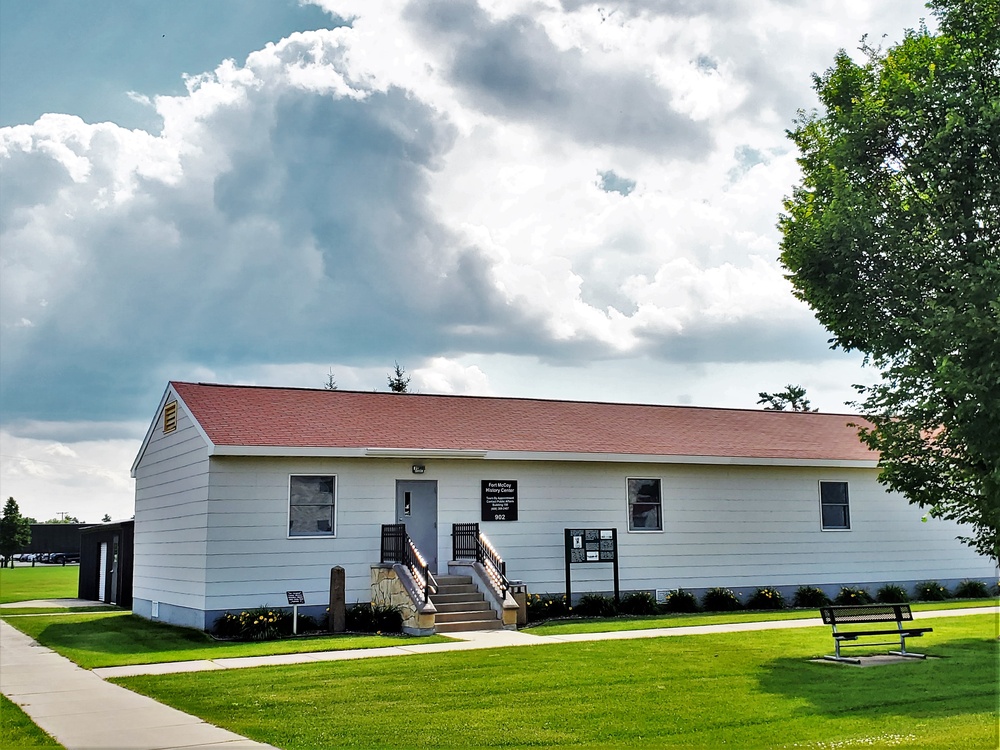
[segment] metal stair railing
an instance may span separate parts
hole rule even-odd
[[[482,564],[491,584],[503,600],[511,586],[506,576],[506,563],[485,535],[481,533],[478,523],[455,523],[452,528],[453,554],[453,560],[473,560]]]
[[[437,584],[426,562],[419,550],[407,534],[405,524],[383,524],[381,536],[381,564],[398,563],[407,567],[415,583],[423,596],[424,604],[428,602],[431,594],[436,592]]]

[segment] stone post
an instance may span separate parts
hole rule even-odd
[[[328,625],[329,632],[342,633],[346,631],[346,593],[345,570],[339,566],[331,568]]]

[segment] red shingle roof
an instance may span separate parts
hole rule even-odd
[[[861,418],[848,415],[505,398],[316,390],[175,382],[171,384],[215,446],[314,448],[387,448],[718,457],[728,458],[873,461],[878,457],[859,441],[854,423],[864,423]]]

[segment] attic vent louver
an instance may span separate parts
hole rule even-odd
[[[163,433],[169,433],[173,431],[177,428],[177,410],[178,405],[176,401],[172,401],[165,405],[163,413]]]

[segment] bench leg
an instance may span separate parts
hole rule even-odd
[[[861,664],[861,660],[859,658],[855,658],[843,657],[839,655],[833,656],[827,655],[822,658],[826,660],[838,662],[849,663],[859,665]]]
[[[920,654],[904,651],[889,651],[888,654],[911,658],[922,659],[926,658],[926,654]]]
[[[829,655],[822,657],[826,660],[860,665],[861,663],[860,659],[854,658],[842,657],[841,652],[841,641],[835,638],[835,656],[829,656]]]
[[[908,652],[905,645],[905,635],[901,633],[900,636],[900,651],[890,651],[889,654],[894,655],[911,658],[925,659],[927,655]]]

